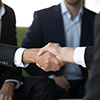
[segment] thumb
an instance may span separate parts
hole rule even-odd
[[[36,54],[40,56],[48,50],[45,48],[41,48],[39,52]]]

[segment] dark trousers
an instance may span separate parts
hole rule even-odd
[[[56,95],[56,86],[54,81],[50,79],[42,77],[36,77],[38,76],[34,77],[26,77],[25,80],[25,84],[20,87],[19,89],[15,90],[15,91],[14,94],[15,92],[14,99],[12,100],[57,100]]]
[[[75,98],[79,99],[83,98],[83,97],[85,94],[85,80],[68,80],[69,84],[70,82],[71,88],[69,90],[69,92],[68,92],[64,89],[57,85],[57,92],[56,90],[57,94],[57,98],[59,99],[63,98],[61,99],[67,98],[71,99],[69,98],[77,99]]]

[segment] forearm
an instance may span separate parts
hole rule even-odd
[[[2,84],[2,89],[7,89],[11,88],[13,91],[15,89],[16,83],[17,82],[8,81],[6,82],[4,82],[3,86]]]
[[[16,85],[16,82],[10,81],[6,81],[8,82],[4,82],[3,86],[6,84],[8,84],[12,86],[13,87],[17,86]]]
[[[15,87],[16,83],[14,82],[12,82],[8,81],[10,82],[5,82],[2,86],[2,88],[0,90],[0,100],[13,100],[14,92]]]
[[[75,48],[67,47],[62,47],[60,51],[60,53],[61,57],[64,62],[70,62],[75,63],[73,57]]]
[[[25,49],[22,56],[22,62],[25,63],[36,63],[38,55],[37,54],[39,51],[39,49]]]

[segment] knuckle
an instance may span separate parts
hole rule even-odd
[[[51,45],[53,43],[49,42],[48,45]]]
[[[57,46],[59,46],[59,43],[56,43]]]
[[[45,64],[45,68],[47,71],[48,67],[48,64]]]
[[[48,59],[52,58],[50,57],[52,56],[48,55]]]
[[[49,60],[47,59],[45,60],[46,66],[47,66],[49,62]]]
[[[48,71],[48,68],[45,68],[44,71]]]
[[[56,63],[59,68],[60,64],[60,63],[58,62]]]

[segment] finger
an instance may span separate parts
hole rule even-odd
[[[4,100],[4,95],[2,93],[0,96],[0,100]]]
[[[52,67],[53,70],[59,70],[61,68],[60,63],[58,59],[59,58],[57,58],[53,55],[51,55],[51,59]]]
[[[40,50],[37,55],[41,56],[44,52],[48,51],[48,48],[50,44],[49,42],[47,45],[40,49]]]
[[[59,64],[61,67],[67,63],[62,61],[56,56],[57,60],[58,58]]]
[[[6,95],[4,100],[9,100],[7,95]]]
[[[64,88],[65,89],[67,84],[66,83],[66,78],[65,80],[64,76],[62,76],[60,77],[62,84],[62,88]]]
[[[40,68],[44,70],[44,68],[37,63],[35,64]]]
[[[50,48],[49,46],[48,51],[56,56],[59,55],[58,48],[57,48],[53,46],[51,47]]]
[[[60,55],[56,55],[56,57],[60,60],[61,60]]]
[[[69,83],[63,75],[61,78],[66,85],[69,85]]]
[[[43,47],[45,48],[41,48],[39,52],[38,51],[37,55],[41,56],[43,53],[47,51],[47,48]]]
[[[47,45],[40,49],[40,50],[37,55],[39,55],[39,56],[43,54],[45,52],[49,50],[47,49],[53,46],[60,46],[60,44],[58,43],[48,43]]]
[[[36,64],[37,66],[41,68],[42,68],[37,62]]]
[[[69,83],[63,75],[61,78],[63,80],[64,84],[65,85],[63,85],[66,91],[69,92],[69,88],[71,87]]]
[[[12,97],[9,96],[9,100],[12,100]]]
[[[40,68],[45,71],[51,71],[49,70],[48,70],[41,66],[37,63],[35,64]]]
[[[57,83],[60,87],[64,88],[64,84],[62,79],[60,78],[62,77],[58,77],[57,79]]]

